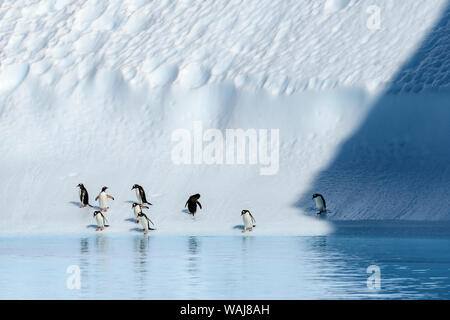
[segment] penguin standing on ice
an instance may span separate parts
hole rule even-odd
[[[142,227],[143,227],[142,231],[144,231],[144,235],[147,235],[148,231],[151,230],[156,230],[150,227],[150,222],[153,226],[154,225],[152,221],[142,212],[141,212],[138,214],[138,218],[141,223]]]
[[[136,219],[136,223],[139,223],[139,214],[142,213],[142,209],[145,208],[145,209],[149,209],[149,207],[142,205],[141,205],[137,203],[133,203],[132,206],[132,208],[134,212]]]
[[[106,189],[107,191],[108,187],[104,186],[101,191],[99,195],[96,197],[95,201],[99,200],[100,211],[108,212],[107,211],[108,207],[107,204],[107,200],[108,198],[114,200],[114,197],[110,196],[111,195],[106,194]]]
[[[137,198],[141,205],[144,204],[146,204],[153,205],[147,201],[144,189],[143,188],[143,187],[137,184],[134,184],[131,190],[135,189],[136,190],[136,194]]]
[[[80,208],[84,208],[87,205],[91,207],[93,206],[89,204],[89,198],[88,193],[86,189],[82,183],[81,183],[76,186],[77,187],[80,189],[79,192],[80,200],[81,204]]]
[[[256,223],[256,221],[252,215],[249,210],[242,210],[241,213],[241,215],[243,219],[244,225],[244,229],[242,230],[243,234],[248,228],[250,232],[252,231],[253,227],[255,227],[254,223]]]
[[[194,216],[196,212],[197,208],[197,203],[199,206],[201,210],[203,208],[198,200],[200,198],[200,194],[196,194],[190,196],[185,205],[185,207],[188,206],[189,213],[193,215]]]
[[[319,215],[325,212],[326,212],[326,203],[324,197],[320,194],[316,194],[318,193],[314,194],[313,193],[312,199],[316,200],[315,201],[316,209],[320,211],[316,213]]]
[[[98,227],[96,230],[97,231],[103,231],[105,226],[105,223],[106,219],[101,212],[102,211],[95,211],[93,214],[93,216],[96,220]]]

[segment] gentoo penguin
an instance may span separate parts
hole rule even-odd
[[[319,214],[326,212],[326,203],[324,197],[320,194],[316,194],[318,193],[314,194],[313,193],[312,199],[316,200],[315,201],[316,209],[320,211],[316,213]]]
[[[185,205],[185,207],[188,206],[189,213],[193,215],[194,216],[196,212],[197,208],[197,203],[199,206],[201,210],[203,208],[198,200],[200,198],[200,194],[196,194],[190,196]]]
[[[251,232],[253,228],[256,226],[252,223],[256,223],[256,221],[252,215],[249,210],[242,210],[241,213],[242,218],[243,216],[244,228],[242,231],[242,232],[246,232],[247,228]]]
[[[141,205],[142,204],[146,204],[153,205],[147,201],[146,198],[146,196],[143,187],[137,184],[134,184],[131,190],[135,189],[136,190],[136,194],[137,198]]]
[[[106,219],[101,212],[102,211],[96,211],[93,213],[93,217],[95,217],[98,227],[96,230],[96,231],[100,230],[103,231],[105,226],[105,223]]]
[[[87,205],[91,207],[93,206],[89,204],[89,198],[88,193],[86,189],[82,183],[81,183],[76,186],[77,187],[80,189],[79,192],[80,200],[81,204],[80,208],[84,208]]]
[[[147,235],[148,231],[151,230],[156,230],[150,227],[150,222],[153,226],[154,225],[152,221],[142,212],[141,211],[138,215],[138,218],[141,223],[141,224],[143,227],[142,231],[144,231],[144,234]]]
[[[149,207],[142,205],[141,205],[137,203],[134,203],[133,202],[132,207],[134,211],[135,216],[137,220],[136,219],[136,223],[139,223],[139,216],[138,218],[139,213],[141,213],[143,208],[148,209],[149,209]]]
[[[109,188],[105,186],[104,186],[101,191],[99,195],[96,197],[95,201],[99,200],[100,211],[108,212],[107,211],[108,208],[107,203],[107,198],[114,200],[114,198],[106,193],[105,191]]]

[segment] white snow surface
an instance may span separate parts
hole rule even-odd
[[[83,182],[88,190],[91,204],[103,185],[115,199],[107,216],[111,225],[105,232],[134,232],[135,225],[126,219],[134,217],[130,201],[135,201],[135,193],[129,190],[134,183],[142,184],[152,204],[147,214],[155,223],[159,233],[192,234],[238,234],[242,209],[249,209],[258,222],[253,234],[324,234],[333,229],[328,222],[314,217],[313,209],[294,206],[300,196],[311,188],[317,174],[332,161],[342,143],[359,128],[384,89],[396,87],[395,103],[443,109],[444,98],[428,99],[428,89],[449,87],[445,81],[425,82],[414,89],[409,84],[425,65],[419,63],[400,78],[395,75],[430,32],[447,2],[443,0],[415,1],[376,0],[376,5],[382,9],[380,30],[367,29],[368,8],[374,1],[363,0],[305,1],[272,0],[160,1],[7,0],[0,3],[0,189],[2,202],[0,232],[91,232],[92,208],[79,209],[76,185]],[[257,165],[174,165],[171,159],[171,134],[178,128],[192,128],[194,121],[202,121],[204,128],[280,129],[280,170],[275,176],[261,176]],[[429,219],[429,202],[437,209],[433,219],[449,218],[440,194],[403,215],[401,219]],[[194,218],[182,211],[188,196],[200,192],[203,207]],[[435,54],[438,79],[448,79],[448,61],[438,61],[442,55]],[[379,199],[385,191],[381,181],[371,199]],[[378,150],[388,152],[383,140],[373,147],[375,160]],[[362,218],[357,210],[341,215],[348,219]],[[433,168],[432,174],[449,171],[448,166]],[[442,145],[448,148],[448,139],[440,137]],[[411,90],[422,98],[410,99]],[[339,190],[339,180],[329,184]],[[441,47],[437,44],[431,49],[438,53]],[[423,149],[423,161],[430,155]],[[388,218],[381,214],[370,218]]]

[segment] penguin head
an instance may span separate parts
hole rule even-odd
[[[197,200],[200,198],[200,194],[195,194],[191,196],[192,199]]]
[[[81,183],[76,186],[77,187],[81,189],[85,188],[83,187],[85,186]]]
[[[94,211],[93,215],[94,217],[101,212],[99,211]]]
[[[312,199],[314,199],[320,196],[319,194],[315,193],[314,195],[313,193]]]
[[[132,190],[138,188],[140,188],[140,185],[136,184],[135,183],[131,189]]]
[[[102,192],[106,191],[106,190],[109,188],[105,186],[102,188]]]
[[[140,204],[137,203],[135,201],[132,205],[132,208],[136,207],[136,206]]]
[[[242,210],[241,212],[241,216],[250,211],[248,210]]]

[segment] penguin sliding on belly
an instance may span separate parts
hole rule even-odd
[[[136,223],[139,223],[139,214],[142,213],[142,209],[145,208],[145,209],[149,209],[149,207],[142,205],[141,205],[137,203],[133,203],[132,206],[133,211],[136,218]]]
[[[80,208],[84,208],[86,205],[91,207],[93,206],[89,204],[89,198],[88,193],[86,189],[82,183],[81,183],[76,186],[77,187],[80,189],[79,192],[80,200],[81,204]]]
[[[103,231],[106,225],[105,226],[106,219],[100,211],[95,211],[93,214],[93,216],[96,220],[98,227],[96,230],[97,231]]]
[[[189,213],[195,216],[195,215],[197,208],[197,203],[201,210],[203,208],[198,200],[200,198],[200,194],[196,194],[190,196],[185,205],[185,207],[188,206]]]
[[[108,207],[107,204],[107,200],[108,198],[114,200],[114,197],[110,196],[111,195],[106,194],[106,189],[107,191],[108,187],[104,186],[99,194],[95,199],[96,202],[98,199],[99,203],[100,211],[108,212],[107,211]]]
[[[312,199],[316,200],[315,201],[316,209],[320,211],[316,213],[319,215],[326,212],[326,203],[324,197],[320,194],[316,194],[318,193],[314,194],[313,193]]]
[[[244,225],[244,229],[242,230],[243,234],[248,228],[250,233],[251,232],[255,226],[254,223],[256,223],[256,221],[252,215],[249,210],[242,210],[241,215],[243,219]]]
[[[142,231],[144,231],[144,235],[147,235],[149,230],[156,230],[150,227],[150,222],[153,226],[154,225],[152,221],[142,212],[141,211],[138,215],[138,218],[141,223],[142,227],[143,227]]]
[[[139,184],[134,184],[131,190],[135,189],[136,191],[136,196],[138,200],[141,205],[143,204],[147,204],[152,205],[151,203],[147,201],[145,192],[142,186],[138,185]]]

